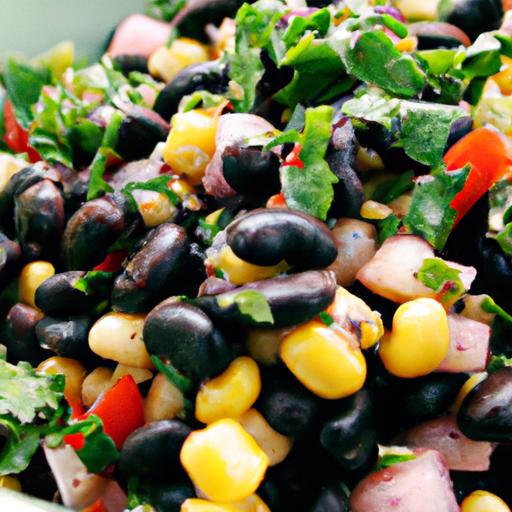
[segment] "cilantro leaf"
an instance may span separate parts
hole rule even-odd
[[[12,57],[7,60],[3,74],[3,78],[8,96],[13,106],[16,118],[23,128],[28,129],[33,119],[33,112],[32,107],[38,100],[43,86],[51,82],[51,73],[46,69],[32,67],[27,64],[18,62]]]
[[[401,174],[395,179],[387,180],[377,186],[371,198],[373,200],[380,203],[387,204],[391,202],[414,188],[414,171],[408,171]]]
[[[492,354],[486,371],[489,373],[492,373],[502,368],[507,367],[512,367],[512,359],[504,355],[496,355]]]
[[[158,192],[166,196],[172,204],[177,205],[180,201],[178,197],[168,186],[171,179],[170,177],[163,175],[149,180],[145,182],[130,182],[123,187],[122,192],[127,198],[132,209],[137,210],[137,203],[132,193],[135,190],[142,190]]]
[[[496,235],[496,240],[505,254],[512,255],[512,223],[509,222],[504,228],[501,232]]]
[[[230,295],[228,300],[225,298],[218,298],[217,302],[221,308],[227,308],[235,304],[240,312],[240,313],[249,317],[256,323],[263,323],[274,324],[274,319],[270,307],[266,298],[262,293],[255,290],[245,290],[233,295]]]
[[[390,214],[385,218],[378,223],[379,243],[380,245],[388,238],[396,234],[400,227],[401,223],[400,219],[394,214]]]
[[[112,187],[104,180],[103,176],[106,170],[108,160],[109,156],[116,156],[114,149],[117,144],[119,130],[125,116],[119,111],[115,111],[112,116],[107,126],[102,140],[102,144],[95,156],[91,165],[90,172],[90,177],[87,196],[88,201],[96,198],[108,192],[113,192]]]
[[[304,132],[302,136],[302,148],[300,156],[305,168],[286,166],[281,168],[282,191],[289,207],[304,212],[321,219],[325,220],[334,197],[333,185],[339,179],[333,174],[324,158],[331,135],[331,125],[333,114],[333,109],[327,105],[307,110]]]
[[[354,98],[344,103],[342,107],[342,112],[350,117],[361,119],[372,122],[376,122],[384,126],[389,129],[391,128],[393,119],[398,116],[400,108],[400,100],[393,98],[386,98],[378,95],[370,94],[365,94],[358,98]]]
[[[389,467],[395,464],[410,461],[416,459],[416,456],[413,454],[386,454],[379,458],[379,459],[373,471],[378,471]]]
[[[115,273],[114,272],[100,271],[88,271],[84,276],[79,278],[74,284],[74,288],[88,295],[92,294],[96,292],[103,293],[106,295],[109,293]]]
[[[394,45],[390,38],[383,31],[372,31],[361,34],[353,46],[350,39],[346,39],[339,45],[335,43],[333,47],[337,49],[348,72],[360,80],[379,87],[389,93],[399,97],[412,98],[421,92],[425,84],[425,77],[423,72],[416,62],[410,56],[402,54]]]
[[[147,3],[146,12],[149,16],[168,22],[173,20],[180,11],[184,8],[186,4],[186,0],[149,0]]]
[[[489,313],[494,314],[503,319],[506,323],[512,324],[512,315],[511,315],[498,305],[496,303],[491,297],[488,296],[483,299],[481,303],[481,307],[485,312]]]
[[[161,373],[178,389],[184,394],[188,393],[192,388],[192,381],[177,370],[170,362],[164,363],[160,357],[152,355],[151,359],[156,369]]]
[[[283,41],[287,48],[289,48],[296,44],[299,39],[303,36],[306,31],[314,31],[318,33],[319,37],[323,37],[326,35],[331,23],[331,16],[330,12],[326,7],[315,12],[308,16],[294,16],[289,24],[287,29],[282,38]]]
[[[59,404],[63,397],[64,381],[62,375],[53,376],[44,374],[36,373],[28,363],[22,362],[15,366],[0,359],[0,415],[8,415],[22,423],[31,423],[39,413],[48,416],[59,408]]]
[[[409,210],[403,221],[404,226],[412,233],[420,235],[438,250],[443,248],[453,227],[457,212],[450,205],[453,199],[465,184],[470,169],[468,166],[460,170],[447,172],[443,170],[439,170],[428,176],[424,176],[417,180],[413,193],[411,205]]]
[[[452,304],[466,292],[466,290],[460,278],[461,271],[449,266],[445,261],[440,258],[426,258],[416,276],[419,281],[439,294],[442,304]]]

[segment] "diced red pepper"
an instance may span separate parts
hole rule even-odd
[[[91,505],[86,508],[81,511],[83,512],[108,512],[108,511],[103,502],[103,500],[99,499]]]
[[[117,272],[121,270],[123,262],[127,255],[127,250],[119,250],[108,253],[102,263],[93,268],[93,271],[113,272]]]
[[[283,193],[279,193],[270,197],[267,202],[266,205],[267,208],[286,208],[287,206],[286,200],[284,195]]]
[[[16,119],[14,109],[11,102],[8,100],[4,102],[3,111],[3,116],[5,128],[5,134],[4,138],[5,142],[10,149],[17,153],[27,153],[29,158],[30,162],[34,163],[41,160],[39,153],[31,146],[29,144],[28,132],[22,128]]]
[[[456,224],[495,183],[501,179],[507,171],[511,163],[507,153],[506,143],[497,131],[483,127],[472,131],[451,147],[444,157],[444,161],[448,171],[462,168],[468,164],[472,165],[464,187],[454,198],[450,204],[457,212]]]
[[[300,168],[304,168],[304,164],[300,158],[300,154],[302,150],[302,144],[295,144],[292,150],[285,159],[284,164],[286,166],[291,166]]]
[[[97,400],[86,413],[75,419],[80,420],[86,419],[89,415],[96,415],[102,420],[104,431],[107,435],[111,437],[115,444],[120,449],[129,435],[135,430],[144,424],[144,410],[142,397],[136,383],[131,375],[125,375],[111,388],[102,395]],[[84,438],[82,434],[72,434],[65,437],[67,443],[77,450],[83,448],[84,444]]]

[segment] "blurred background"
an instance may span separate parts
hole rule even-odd
[[[76,54],[78,58],[84,57],[93,60],[100,56],[108,35],[125,16],[131,13],[144,11],[145,0],[0,0],[0,59],[14,51],[23,53],[30,57],[45,51],[52,46],[64,40],[73,40],[76,45]]]

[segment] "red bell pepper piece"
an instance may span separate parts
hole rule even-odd
[[[11,102],[8,100],[4,102],[3,111],[3,115],[5,130],[4,140],[8,147],[16,153],[27,153],[29,158],[30,162],[34,163],[42,160],[39,154],[29,143],[28,132],[22,128],[16,119],[14,109]]]
[[[114,272],[118,272],[122,267],[122,263],[127,255],[127,250],[119,250],[108,253],[102,263],[93,268],[93,271]]]
[[[478,128],[468,134],[451,147],[444,157],[444,161],[448,171],[462,168],[468,164],[472,165],[464,187],[454,198],[450,204],[457,212],[456,224],[493,185],[504,176],[509,167],[511,162],[508,156],[506,144],[504,140],[497,131],[487,128]]]
[[[302,150],[302,145],[295,143],[294,147],[290,153],[286,157],[284,162],[284,166],[291,166],[300,168],[304,168],[304,164],[300,158],[300,154]]]
[[[143,400],[137,385],[131,375],[125,375],[111,388],[101,395],[86,413],[76,419],[80,421],[91,415],[96,415],[102,420],[105,433],[112,438],[118,449],[120,449],[129,435],[135,430],[145,424],[144,413]],[[83,448],[85,440],[83,434],[72,434],[65,437],[66,443],[70,445],[76,450]]]

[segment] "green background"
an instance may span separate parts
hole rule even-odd
[[[112,29],[127,15],[134,12],[143,12],[145,4],[144,0],[0,0],[0,58],[10,53],[21,52],[29,56],[33,56],[64,40],[75,41],[78,58],[85,56],[92,60],[99,56]]]

